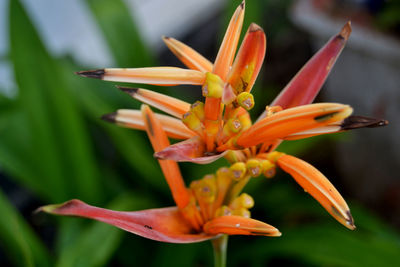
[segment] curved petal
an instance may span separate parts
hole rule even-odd
[[[302,68],[292,79],[274,100],[270,106],[280,106],[284,109],[296,106],[312,103],[322,86],[345,45],[351,33],[351,26],[349,21],[342,28],[340,33],[332,37]],[[267,116],[265,111],[259,118],[258,120]]]
[[[219,154],[214,155],[204,156],[205,149],[203,141],[197,136],[190,139],[177,143],[166,148],[161,151],[155,153],[154,156],[159,159],[167,159],[179,162],[191,162],[201,164],[207,164],[213,162],[222,157],[228,152],[226,151]]]
[[[182,63],[184,63],[188,68],[201,71],[202,72],[211,72],[213,68],[213,64],[193,49],[185,44],[173,38],[169,37],[163,37],[163,40],[168,47]]]
[[[239,50],[236,57],[231,70],[228,75],[227,81],[232,87],[236,94],[238,94],[244,91],[248,92],[251,90],[260,70],[265,56],[266,46],[266,38],[264,32],[261,27],[253,23],[249,27]]]
[[[102,116],[102,119],[109,122],[114,123],[120,126],[134,129],[145,130],[145,123],[142,116],[141,112],[139,110],[121,109],[113,113],[107,114]],[[185,126],[182,121],[172,117],[166,115],[160,114],[155,113],[155,115],[161,123],[163,129],[168,137],[176,139],[188,139],[196,135],[196,134]]]
[[[283,138],[291,134],[331,124],[337,121],[340,121],[349,116],[352,112],[352,108],[346,105],[334,103],[319,103],[300,106],[280,111],[262,119],[257,122],[240,136],[238,137],[237,142],[238,146],[247,147],[268,141]]]
[[[117,86],[117,88],[128,94],[132,97],[140,101],[145,104],[147,104],[165,112],[179,119],[181,119],[184,114],[190,110],[190,104],[186,102],[173,97],[172,97],[159,93],[149,90],[137,88],[132,88]]]
[[[224,216],[218,217],[208,222],[203,226],[204,232],[215,235],[219,234],[238,235],[250,235],[273,236],[282,236],[278,229],[270,225],[254,219],[239,216],[235,216]]]
[[[340,194],[325,176],[314,167],[302,160],[289,155],[282,155],[277,160],[278,166],[291,175],[301,187],[320,203],[334,218],[346,227],[352,230],[355,229],[354,221],[352,217],[348,206]]]
[[[145,210],[128,212],[124,211],[116,211],[95,207],[87,204],[79,200],[74,199],[62,204],[54,205],[50,205],[39,208],[39,211],[43,211],[49,213],[59,215],[77,216],[97,220],[117,227],[124,230],[146,238],[158,241],[172,243],[191,243],[204,241],[216,237],[202,233],[195,234],[189,223],[184,219],[178,209],[175,207]]]
[[[78,75],[85,77],[95,78],[110,81],[121,82],[136,83],[160,85],[173,85],[184,84],[199,85],[203,84],[205,78],[205,74],[199,71],[185,69],[174,67],[147,67],[145,68],[109,68],[90,71],[85,71],[77,72]]]

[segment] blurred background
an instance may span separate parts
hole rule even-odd
[[[171,36],[183,41],[213,61],[229,19],[240,0],[147,0],[1,0],[0,6],[0,266],[7,266],[188,266],[211,266],[213,261],[210,242],[185,245],[168,244],[147,240],[104,224],[77,218],[58,217],[32,213],[39,206],[77,198],[94,205],[120,210],[136,210],[173,205],[172,198],[144,133],[115,126],[99,120],[100,116],[120,108],[139,108],[140,104],[115,88],[111,83],[74,76],[75,71],[107,67],[182,66],[162,44],[161,35]],[[284,235],[279,238],[251,237],[230,237],[227,263],[232,266],[392,266],[400,265],[400,140],[399,111],[400,91],[400,1],[347,0],[335,1],[323,0],[303,1],[247,0],[244,31],[252,21],[263,27],[268,39],[266,59],[254,89],[256,105],[251,114],[255,118],[316,51],[350,19],[353,24],[353,34],[316,101],[345,103],[354,106],[355,114],[389,119],[390,124],[384,128],[368,129],[284,143],[279,149],[310,162],[328,177],[349,203],[357,228],[350,232],[338,223],[313,199],[300,188],[289,175],[279,171],[274,179],[254,179],[245,189],[256,201],[251,216],[276,226]],[[179,164],[187,183],[215,170],[227,163],[222,159],[211,165]],[[145,86],[190,102],[200,99],[200,89],[193,87],[160,88]]]

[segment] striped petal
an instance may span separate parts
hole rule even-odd
[[[351,33],[351,26],[349,21],[343,27],[340,33],[331,38],[303,67],[287,85],[269,106],[280,106],[284,109],[288,108],[312,103],[322,86],[345,45]],[[259,120],[267,115],[265,111],[258,119]]]
[[[211,72],[213,68],[213,64],[193,49],[185,44],[173,38],[169,37],[163,37],[163,40],[169,49],[174,53],[177,58],[189,68],[195,70],[203,72]]]
[[[348,206],[345,201],[339,193],[326,177],[315,168],[306,162],[293,156],[283,155],[277,159],[277,163],[280,168],[291,175],[301,187],[320,203],[334,218],[346,227],[352,230],[355,229],[354,221],[352,217]]]
[[[181,100],[159,93],[149,90],[137,88],[131,88],[116,86],[121,90],[128,94],[132,97],[146,104],[150,105],[171,115],[180,119],[181,119],[184,114],[190,110],[190,104]]]
[[[228,75],[227,81],[232,87],[236,94],[238,94],[245,91],[248,92],[251,90],[260,70],[265,56],[266,46],[266,38],[262,28],[252,22],[245,36],[241,46],[238,52],[234,62],[231,70]]]
[[[305,131],[311,129],[331,124],[337,121],[341,121],[350,115],[352,111],[351,106],[333,103],[321,103],[317,104],[313,104],[296,107],[277,112],[259,121],[238,137],[237,142],[238,146],[247,147],[271,140],[280,139],[297,132]]]
[[[142,237],[158,241],[172,243],[190,243],[199,242],[211,239],[216,236],[207,235],[203,233],[194,234],[193,228],[186,221],[176,207],[127,212],[125,211],[116,211],[95,207],[87,204],[79,200],[71,200],[62,204],[44,206],[38,210],[57,215],[77,216],[97,220],[114,226]]]
[[[173,85],[186,84],[199,85],[203,84],[205,78],[205,74],[196,70],[190,70],[173,67],[149,67],[147,68],[110,68],[91,71],[85,71],[77,72],[77,74],[81,76],[100,79],[108,81],[135,83],[147,84],[162,85]]]
[[[254,219],[238,216],[222,216],[214,219],[208,222],[203,226],[204,232],[213,235],[221,234],[236,235],[249,235],[272,236],[282,236],[278,229],[270,225]]]
[[[104,120],[113,123],[123,127],[142,130],[145,130],[145,123],[142,116],[141,112],[138,110],[120,109],[113,113],[107,114],[101,117]],[[182,121],[169,116],[164,115],[155,113],[155,115],[161,123],[163,129],[168,137],[176,139],[188,139],[196,135],[196,134],[185,126]]]

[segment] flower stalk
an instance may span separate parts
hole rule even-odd
[[[225,267],[226,265],[227,252],[228,236],[228,235],[225,234],[211,241],[213,246],[214,258],[214,266],[217,267]]]

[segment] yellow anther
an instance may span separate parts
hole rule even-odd
[[[232,210],[228,207],[224,205],[217,209],[215,213],[215,217],[225,216],[232,215]]]
[[[216,196],[217,190],[216,180],[214,175],[205,175],[204,178],[200,180],[199,189],[198,187],[199,196],[203,198],[203,200],[207,202],[208,203],[210,203],[214,201]]]
[[[191,111],[189,111],[182,116],[182,122],[190,129],[198,133],[200,133],[203,129],[204,127],[202,123],[198,117]]]
[[[227,121],[227,125],[228,125],[231,132],[236,133],[240,131],[242,127],[241,123],[239,119],[230,119]]]
[[[255,103],[254,100],[254,98],[252,94],[247,92],[241,92],[237,97],[237,101],[240,106],[247,110],[249,110],[253,108]]]
[[[239,121],[240,120],[242,127],[241,131],[246,130],[251,127],[252,123],[250,116],[248,113],[245,113],[239,116],[238,117]]]
[[[219,76],[209,72],[207,72],[204,84],[202,88],[202,93],[204,97],[222,98],[224,83]]]
[[[282,107],[278,106],[266,106],[266,117],[273,115],[275,113],[283,110]]]
[[[196,101],[195,103],[191,105],[191,112],[195,114],[199,120],[203,121],[204,119],[204,103],[199,101]]]
[[[276,162],[280,156],[281,157],[283,154],[284,156],[284,153],[276,151],[272,151],[274,152],[269,153],[268,152],[267,159],[273,163],[277,163]]]
[[[250,211],[244,208],[239,208],[241,209],[234,210],[232,211],[232,215],[240,216],[243,217],[250,218],[251,214]]]
[[[235,198],[229,206],[230,208],[234,210],[242,208],[250,209],[251,208],[254,206],[254,202],[253,198],[249,195],[245,193],[242,193],[239,197]]]
[[[245,177],[245,175],[247,170],[246,168],[246,164],[242,162],[237,162],[230,166],[231,176],[234,180],[238,181]]]
[[[256,177],[260,175],[261,173],[261,164],[259,160],[255,159],[251,159],[246,162],[246,166],[250,175],[253,177]]]
[[[276,171],[276,165],[269,160],[262,160],[261,164],[261,168],[263,175],[267,178],[271,178],[275,175]]]

